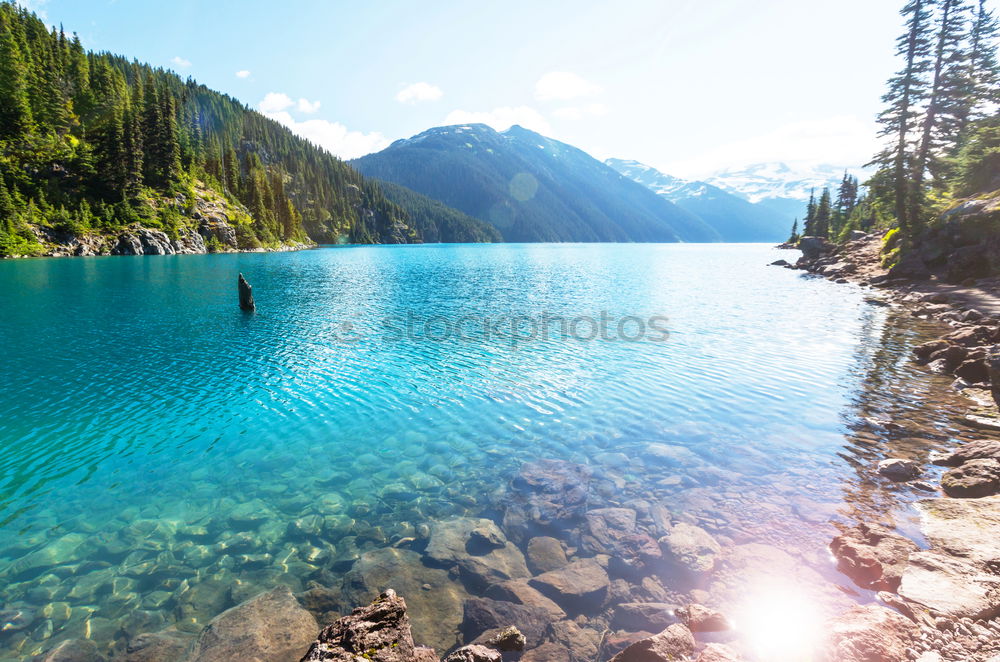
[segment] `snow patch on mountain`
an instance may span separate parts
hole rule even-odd
[[[839,186],[845,171],[864,181],[870,173],[861,168],[836,166],[827,164],[815,165],[797,165],[793,167],[783,162],[770,162],[749,165],[745,167],[720,170],[705,178],[706,182],[755,203],[766,200],[780,199],[807,202],[813,189],[817,194],[825,187],[829,187],[833,192]]]

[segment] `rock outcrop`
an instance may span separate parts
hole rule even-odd
[[[415,655],[415,648],[405,601],[391,589],[381,594],[368,606],[356,608],[351,614],[340,619],[323,629],[302,658],[302,662],[353,662],[360,658],[373,662],[413,662]]]
[[[912,621],[887,608],[875,605],[854,607],[838,617],[829,625],[822,658],[826,662],[905,662],[910,659],[906,651],[918,635],[918,628]]]

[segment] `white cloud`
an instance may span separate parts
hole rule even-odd
[[[286,110],[264,111],[263,102],[258,106],[264,114],[284,125],[298,135],[329,151],[342,159],[356,158],[385,148],[391,142],[378,132],[366,133],[350,130],[341,123],[318,119],[312,119],[300,122],[295,120]]]
[[[403,103],[413,104],[426,101],[434,101],[440,99],[444,92],[437,86],[424,82],[416,82],[405,87],[396,94],[395,98],[398,102]]]
[[[764,134],[743,139],[713,148],[694,158],[656,166],[664,172],[680,177],[697,178],[727,168],[737,168],[756,163],[779,161],[791,164],[816,165],[822,163],[831,163],[841,166],[860,166],[869,160],[877,147],[877,128],[873,120],[863,120],[851,114],[815,120],[806,120],[785,125]]]
[[[595,103],[579,106],[570,106],[558,108],[552,111],[552,115],[558,119],[573,120],[579,120],[589,116],[603,116],[608,113],[608,109],[606,105],[601,103]]]
[[[242,79],[245,79],[250,77],[251,73],[249,70],[242,70],[235,72],[235,76]]]
[[[297,104],[297,108],[301,113],[311,114],[317,112],[321,104],[319,100],[310,102],[310,101],[304,98],[300,98]]]
[[[18,4],[22,7],[34,13],[43,19],[48,19],[47,14],[43,7],[48,4],[48,0],[19,0]]]
[[[541,101],[568,100],[595,95],[602,92],[602,88],[574,73],[554,71],[544,74],[535,84],[535,97]]]
[[[258,104],[258,108],[262,113],[267,114],[276,113],[288,109],[296,104],[287,94],[274,92],[270,92],[265,95],[263,100]]]
[[[462,110],[454,110],[447,115],[444,121],[444,125],[483,123],[499,131],[503,131],[515,124],[546,135],[551,135],[551,127],[543,115],[533,108],[526,106],[501,107],[488,111],[477,112]]]
[[[172,58],[171,62],[177,66],[181,68],[186,68],[191,66],[191,61],[186,59],[179,56],[176,56]]]

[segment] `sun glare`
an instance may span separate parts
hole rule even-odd
[[[758,658],[770,662],[809,662],[815,659],[821,635],[822,616],[817,604],[792,586],[771,584],[758,587],[747,593],[747,601],[735,614],[734,625]]]

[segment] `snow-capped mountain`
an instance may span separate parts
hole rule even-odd
[[[845,170],[863,182],[869,173],[860,168],[836,166],[826,164],[810,166],[793,166],[780,162],[769,162],[718,171],[705,178],[706,182],[749,201],[763,205],[782,213],[789,221],[793,216],[801,217],[812,190],[818,194],[826,186],[835,192],[843,177]]]
[[[780,241],[787,237],[791,223],[783,214],[763,205],[755,204],[742,197],[705,182],[684,180],[661,172],[652,167],[633,160],[607,159],[605,163],[626,177],[639,183],[676,205],[700,217],[720,234],[725,241],[742,242],[761,242]]]

